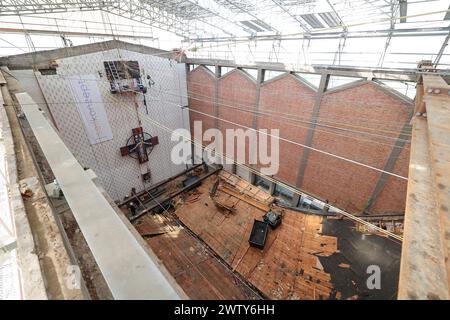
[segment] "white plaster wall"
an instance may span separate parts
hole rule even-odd
[[[45,98],[40,88],[39,84],[35,75],[34,70],[30,69],[26,69],[24,70],[10,70],[9,72],[19,81],[21,86],[23,90],[27,92],[38,105],[48,114],[48,111],[46,103]]]
[[[149,168],[153,177],[149,184],[153,184],[170,177],[184,170],[186,165],[174,165],[170,159],[171,148],[176,144],[170,140],[171,133],[153,124],[152,120],[172,129],[185,128],[189,130],[189,114],[179,106],[187,105],[187,93],[185,65],[165,58],[118,49],[67,58],[58,60],[57,75],[36,75],[62,138],[81,164],[94,170],[104,188],[114,200],[121,200],[124,196],[129,194],[132,187],[139,191],[145,187],[140,175]],[[94,74],[95,73],[96,79],[113,133],[113,140],[91,145],[88,140],[82,121],[78,112],[66,76]],[[155,82],[154,86],[148,89],[146,95],[148,114],[146,114],[142,95],[137,95],[139,107],[136,111],[133,95],[110,94],[109,83],[106,78],[103,61],[122,60],[137,60],[144,73],[143,80],[149,74]],[[121,156],[120,149],[131,135],[131,129],[139,126],[137,112],[141,120],[144,131],[159,137],[159,145],[155,146],[149,157],[149,163],[140,165],[136,159]]]

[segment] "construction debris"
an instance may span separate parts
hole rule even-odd
[[[175,205],[160,215],[148,215],[137,220],[136,228],[190,297],[196,299],[218,299],[234,297],[241,299],[245,297],[252,299],[262,297],[272,299],[345,299],[357,293],[360,298],[364,293],[359,290],[360,276],[356,274],[358,270],[352,255],[346,256],[349,252],[341,253],[338,249],[338,238],[327,229],[324,235],[322,228],[332,223],[348,223],[344,220],[327,219],[323,216],[307,214],[278,206],[270,195],[246,181],[223,170],[218,175],[207,177],[199,187],[180,193],[174,200]],[[358,284],[348,287],[335,277],[343,273],[348,281],[358,280]],[[255,223],[264,227],[257,230],[263,230],[262,237],[258,238],[252,232]],[[347,229],[356,240],[359,236],[353,223]],[[220,274],[225,274],[225,282],[219,280]],[[207,272],[205,263],[212,270]],[[173,185],[181,185],[173,179]],[[274,228],[268,228],[272,221]],[[201,243],[202,250],[197,249]]]
[[[280,215],[281,209],[272,204],[274,199],[265,192],[246,181],[227,172],[221,171],[219,180],[211,178],[204,180],[203,184],[197,190],[201,191],[200,201],[192,203],[186,202],[177,209],[175,213],[181,221],[185,225],[207,244],[217,255],[227,263],[230,268],[238,273],[249,283],[270,299],[327,299],[331,297],[333,288],[330,275],[316,266],[320,264],[318,257],[331,255],[337,251],[337,238],[321,235],[322,217],[308,215],[284,209],[283,223],[274,230],[268,231],[263,250],[249,246],[248,240],[255,220],[260,220],[270,209]],[[223,215],[217,213],[217,199],[225,201],[227,206],[234,209],[233,214]]]
[[[214,254],[200,239],[178,224],[174,218],[170,216],[156,215],[148,215],[141,218],[135,226],[138,231],[144,238],[148,244],[177,282],[188,295],[192,299],[248,299],[253,300],[262,298],[259,293],[255,291],[229,269]]]

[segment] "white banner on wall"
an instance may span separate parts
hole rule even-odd
[[[103,102],[97,83],[98,82],[94,74],[69,77],[68,79],[77,107],[85,127],[88,138],[91,144],[95,144],[113,139],[112,131],[108,120]]]

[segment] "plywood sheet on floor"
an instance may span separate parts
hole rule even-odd
[[[144,237],[149,245],[177,282],[191,299],[259,299],[259,295],[254,293],[250,288],[212,254],[206,246],[199,240],[192,235],[185,229],[175,224],[174,220],[162,215],[148,215],[139,221],[136,228]]]
[[[235,212],[231,213],[218,210],[209,194],[216,177],[210,177],[196,190],[201,193],[200,200],[190,203],[188,197],[184,204],[177,208],[176,214],[183,223],[196,234],[236,271],[268,298],[273,299],[326,299],[330,297],[332,286],[330,282],[330,275],[322,270],[317,256],[328,256],[337,251],[337,238],[321,235],[322,217],[307,215],[289,210],[285,210],[282,224],[275,230],[269,231],[264,250],[260,250],[249,246],[248,239],[255,219],[261,220],[265,212],[250,204],[233,196],[229,196],[228,202],[234,201]],[[244,181],[225,172],[227,181],[234,181],[239,191],[248,195],[250,188]],[[271,203],[271,197],[252,185],[253,197],[267,203]]]

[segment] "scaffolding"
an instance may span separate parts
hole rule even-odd
[[[447,48],[450,35],[450,14],[448,1],[440,0],[278,0],[139,0],[116,1],[78,0],[54,1],[32,0],[26,2],[15,0],[5,0],[0,3],[0,34],[23,33],[28,38],[40,35],[66,37],[127,38],[139,42],[145,40],[156,41],[153,31],[160,30],[176,35],[178,40],[166,45],[185,49],[191,58],[227,59],[231,56],[238,60],[265,61],[274,60],[281,63],[298,60],[298,65],[324,64],[329,65],[400,68],[413,68],[420,59],[432,60],[436,67],[445,68],[450,65],[450,53]],[[108,16],[107,21],[71,19],[63,15],[69,12],[101,12]],[[21,51],[34,50],[27,39]],[[108,17],[121,17],[121,22],[111,22]],[[0,38],[1,42],[12,44],[7,38]],[[12,17],[20,17],[20,23],[12,21]],[[62,45],[67,46],[67,39]]]

